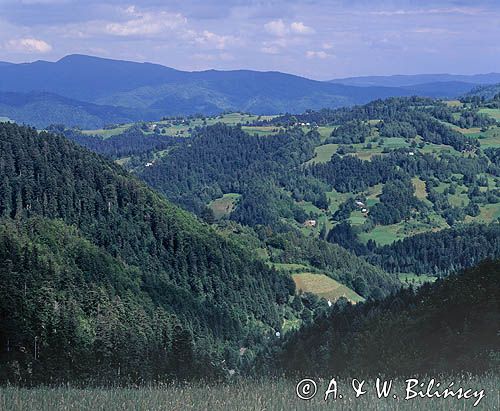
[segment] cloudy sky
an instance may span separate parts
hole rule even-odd
[[[277,70],[319,79],[375,74],[454,73],[468,74],[500,71],[500,5],[498,0],[455,1],[399,0],[304,0],[258,0],[254,1],[232,0],[140,0],[128,2],[113,0],[0,0],[0,60],[15,62],[45,60],[54,61],[68,54],[76,53],[128,60],[153,62],[184,70],[223,69],[244,68],[262,70]]]

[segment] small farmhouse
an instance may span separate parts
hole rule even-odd
[[[307,227],[316,227],[317,225],[317,221],[313,219],[309,219],[311,220],[307,220],[304,222],[304,226]]]

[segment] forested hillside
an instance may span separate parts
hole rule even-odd
[[[289,338],[282,349],[276,349],[278,373],[284,372],[294,375],[307,376],[370,375],[403,376],[430,375],[466,371],[476,373],[495,369],[499,366],[498,349],[498,325],[500,321],[500,261],[486,262],[475,268],[423,286],[417,290],[405,289],[383,300],[350,306],[338,307],[314,324]]]
[[[282,326],[282,308],[295,290],[291,279],[266,266],[232,241],[223,237],[188,213],[172,205],[114,164],[60,137],[11,124],[0,124],[0,215],[2,219],[0,237],[0,314],[1,378],[29,382],[62,379],[112,378],[134,381],[141,379],[165,378],[174,373],[181,377],[211,373],[226,367],[235,367],[258,349],[262,341]],[[248,356],[240,359],[237,353],[241,346],[248,348]]]

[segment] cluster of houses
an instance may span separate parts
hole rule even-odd
[[[368,209],[365,203],[360,200],[355,200],[355,204],[358,209],[364,214],[367,215],[369,210]],[[318,223],[319,222],[315,219],[307,219],[303,224],[304,227],[309,228],[313,228],[317,227]]]

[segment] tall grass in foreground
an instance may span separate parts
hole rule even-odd
[[[455,381],[455,387],[471,388],[475,390],[485,389],[486,396],[477,407],[473,407],[474,399],[462,400],[451,398],[416,399],[404,401],[405,380],[394,380],[393,393],[399,395],[398,399],[391,398],[377,399],[374,381],[367,381],[364,386],[369,389],[366,394],[356,399],[350,386],[351,380],[339,380],[338,384],[339,392],[344,394],[342,399],[324,401],[323,397],[328,384],[327,380],[317,381],[318,393],[311,401],[300,400],[295,394],[296,380],[278,379],[256,381],[243,379],[232,383],[208,386],[199,384],[177,384],[161,386],[132,388],[96,388],[80,389],[68,387],[47,388],[43,387],[29,389],[8,386],[0,388],[0,411],[15,410],[104,410],[108,411],[121,410],[235,410],[346,410],[380,411],[391,410],[430,410],[434,411],[481,410],[500,410],[500,400],[499,395],[500,375],[488,375],[479,377],[440,378],[442,385],[448,385],[451,381]],[[427,382],[430,378],[419,380]]]

